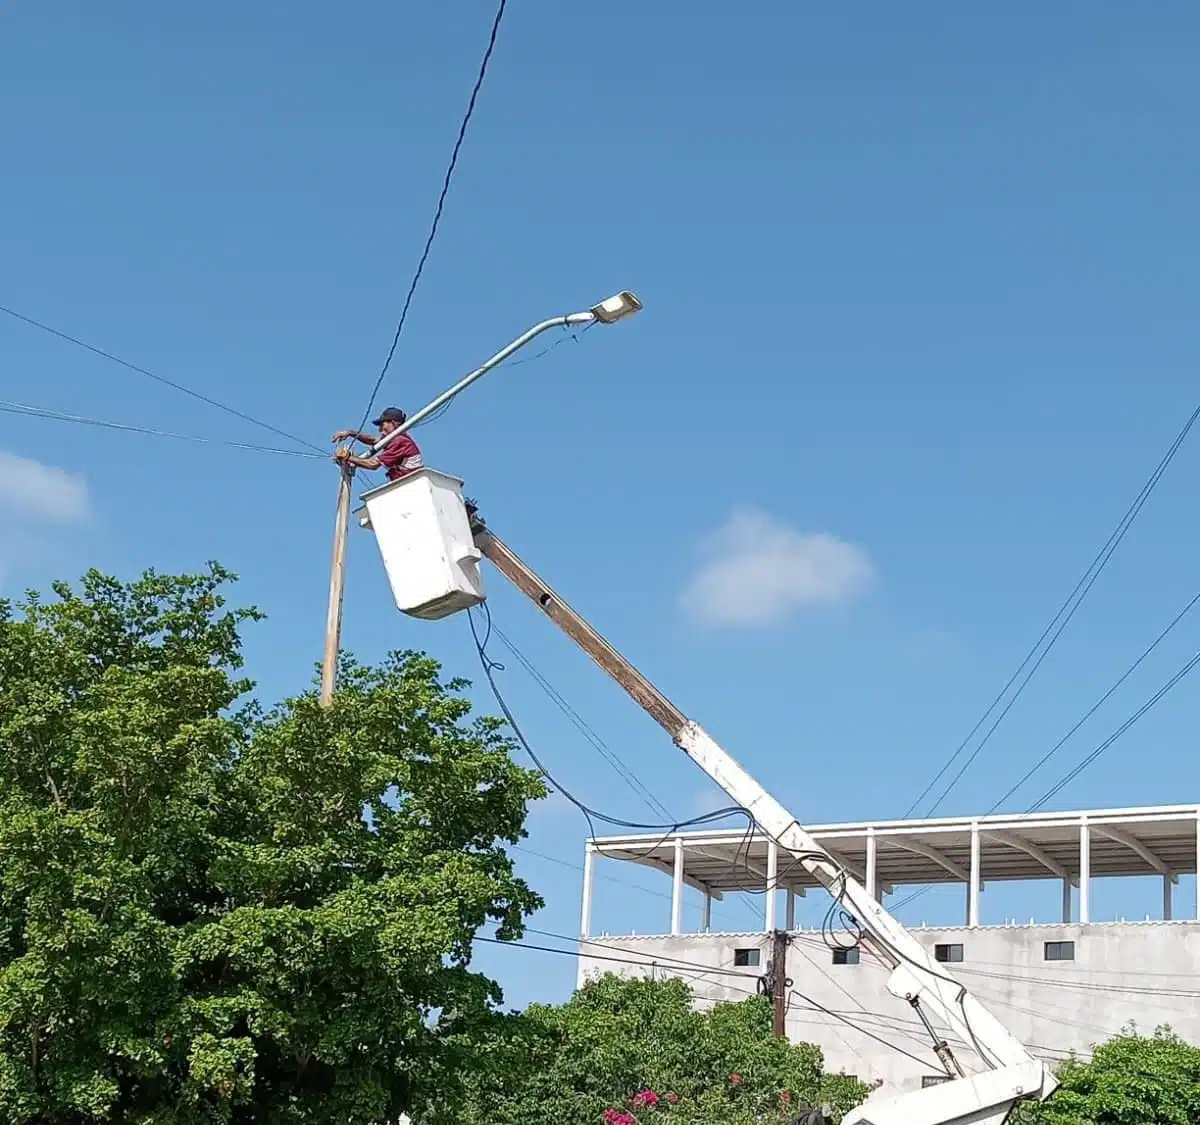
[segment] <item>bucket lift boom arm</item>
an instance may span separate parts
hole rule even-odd
[[[827,890],[860,927],[862,943],[890,970],[887,991],[911,1005],[934,1038],[933,1048],[949,1080],[925,1089],[869,1102],[845,1117],[844,1125],[1001,1125],[1021,1099],[1048,1097],[1058,1084],[1047,1066],[1037,1059],[858,883],[831,857],[789,812],[696,723],[688,718],[547,585],[485,525],[472,504],[468,506],[472,534],[478,550],[666,730],[674,742],[770,836]],[[968,1075],[946,1041],[936,1035],[930,1016],[976,1052],[984,1069]]]

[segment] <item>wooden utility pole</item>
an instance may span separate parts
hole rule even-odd
[[[782,1037],[786,1035],[786,1019],[788,992],[791,983],[787,976],[787,951],[790,937],[786,931],[777,929],[773,935],[773,942],[771,972],[771,996],[773,1004],[773,1035]]]
[[[346,551],[351,497],[351,485],[354,474],[354,467],[343,463],[337,499],[330,585],[320,690],[320,702],[323,707],[329,707],[335,689],[342,619]]]

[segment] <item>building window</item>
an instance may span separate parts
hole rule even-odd
[[[756,967],[760,965],[761,957],[761,951],[757,948],[740,948],[734,950],[734,965],[741,967]]]
[[[948,1075],[924,1075],[921,1080],[921,1085],[923,1089],[942,1084],[949,1081]]]
[[[936,961],[943,963],[955,963],[963,961],[964,948],[962,944],[937,944],[934,951]]]
[[[1075,943],[1071,941],[1052,941],[1044,943],[1044,960],[1049,961],[1073,961],[1075,957]]]
[[[857,965],[860,961],[860,950],[856,947],[850,948],[834,948],[832,956],[832,962],[836,965]]]

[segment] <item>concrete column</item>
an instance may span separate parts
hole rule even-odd
[[[869,896],[877,902],[879,898],[877,871],[877,844],[874,827],[868,826],[866,840],[866,889]]]
[[[764,931],[770,933],[776,929],[776,890],[778,859],[778,847],[774,839],[769,839],[768,844],[767,879],[764,907]]]
[[[789,887],[786,892],[786,929],[792,932],[795,928],[795,892]]]
[[[590,936],[592,905],[595,852],[590,842],[585,847],[585,853],[583,870],[582,900],[580,926],[580,936],[586,938]]]
[[[1163,888],[1163,920],[1168,921],[1172,920],[1173,907],[1172,894],[1172,882],[1170,874],[1162,876]]]
[[[1069,879],[1062,879],[1062,922],[1067,923],[1071,922],[1072,893],[1071,884]]]
[[[1079,916],[1078,921],[1082,924],[1090,923],[1090,826],[1085,815],[1081,818],[1080,831],[1080,869],[1079,892]]]
[[[671,935],[678,935],[682,932],[684,857],[683,840],[677,836],[674,841],[673,883],[672,890],[671,925]]]
[[[713,899],[711,893],[707,892],[704,894],[702,926],[703,932],[708,933],[711,929]]]
[[[981,840],[978,822],[972,822],[971,826],[970,849],[970,879],[968,891],[967,926],[972,927],[979,927],[979,898],[981,878]]]

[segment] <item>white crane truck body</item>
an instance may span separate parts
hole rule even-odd
[[[1002,1125],[1022,1099],[1046,1099],[1058,1085],[1048,1066],[1035,1057],[803,828],[801,824],[697,723],[686,717],[490,531],[461,495],[461,482],[431,470],[424,470],[366,494],[361,524],[376,531],[398,607],[411,616],[431,620],[480,603],[484,597],[478,562],[485,556],[666,730],[676,745],[751,817],[757,826],[822,885],[859,927],[859,942],[891,970],[886,989],[913,1008],[930,1032],[932,1048],[949,1080],[911,1093],[874,1098],[845,1117],[845,1125]],[[973,1048],[977,1061],[970,1071],[936,1032],[935,1021]]]

